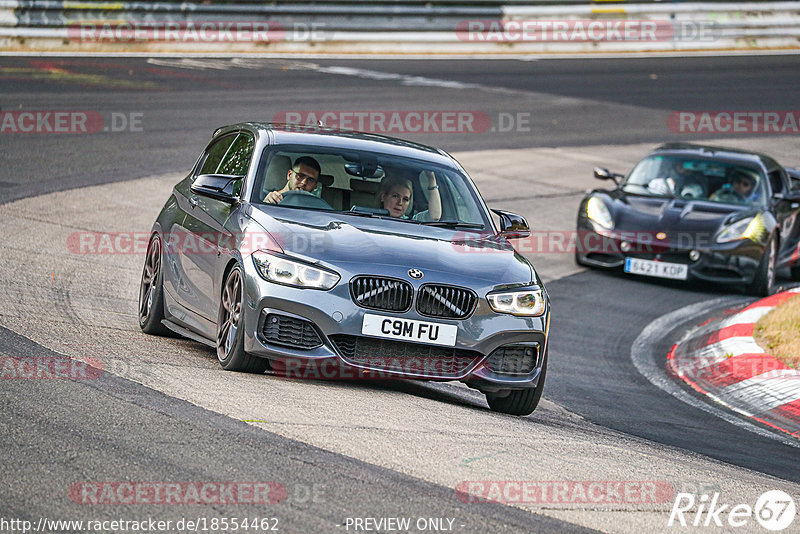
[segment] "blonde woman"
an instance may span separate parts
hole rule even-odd
[[[401,176],[387,177],[383,181],[378,196],[379,207],[387,210],[392,217],[403,218],[408,218],[406,214],[408,208],[413,202],[413,185],[410,179]],[[441,200],[434,173],[427,171],[422,173],[427,179],[428,184],[426,189],[428,193],[428,210],[422,211],[413,216],[413,220],[425,222],[438,220],[441,216]]]

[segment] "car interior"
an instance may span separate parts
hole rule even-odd
[[[469,222],[483,222],[471,198],[465,199],[468,194],[463,186],[459,187],[447,172],[436,169],[426,169],[412,160],[364,158],[355,157],[351,154],[314,153],[282,150],[270,154],[266,168],[256,180],[252,201],[261,203],[269,192],[282,189],[286,185],[288,173],[296,159],[302,156],[312,156],[320,165],[321,171],[317,187],[313,192],[295,191],[285,194],[280,206],[365,213],[380,216],[389,216],[389,212],[381,207],[379,197],[382,182],[392,176],[402,176],[411,182],[413,190],[404,218],[410,218],[429,209],[429,175],[434,174],[442,205],[442,220],[453,220]]]
[[[695,200],[708,200],[729,203],[742,203],[746,201],[731,194],[734,177],[744,174],[752,180],[754,191],[763,191],[763,179],[758,171],[742,166],[704,160],[681,160],[657,157],[642,162],[628,179],[627,184],[644,187],[648,192],[663,195]]]

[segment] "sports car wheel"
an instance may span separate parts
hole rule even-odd
[[[163,290],[163,282],[161,266],[162,260],[162,249],[161,240],[158,235],[153,235],[148,246],[140,285],[139,300],[139,324],[142,331],[148,334],[162,335],[171,333],[161,322],[164,317]]]
[[[217,338],[216,343],[218,360],[225,370],[262,373],[269,367],[268,360],[250,355],[244,351],[243,280],[241,268],[236,264],[228,274],[223,285],[217,324]]]
[[[770,295],[774,290],[777,252],[777,241],[776,237],[772,236],[760,261],[752,283],[747,287],[749,295],[764,297]]]
[[[512,415],[525,416],[531,414],[537,407],[541,397],[545,381],[547,362],[546,355],[540,376],[536,387],[519,390],[513,390],[504,396],[493,395],[487,393],[486,396],[489,407],[494,411]]]

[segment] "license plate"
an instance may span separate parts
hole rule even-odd
[[[376,315],[368,314],[363,316],[362,334],[392,339],[447,346],[454,346],[456,341],[457,326],[431,322]]]
[[[624,270],[627,273],[663,278],[682,280],[686,280],[688,276],[688,265],[633,258],[626,258]]]

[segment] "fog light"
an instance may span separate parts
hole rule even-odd
[[[689,254],[689,257],[691,261],[697,261],[700,257],[701,253],[697,250],[691,250]]]
[[[627,241],[622,241],[620,245],[621,251],[624,252],[629,252],[631,251],[633,247],[631,243]]]

